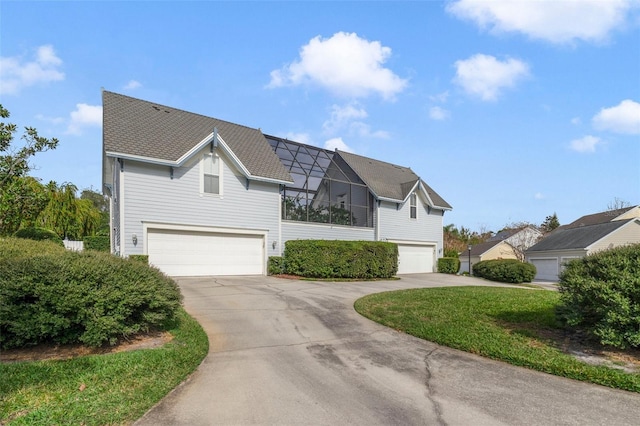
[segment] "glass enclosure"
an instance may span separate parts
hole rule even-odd
[[[282,219],[287,220],[365,227],[373,227],[373,198],[367,187],[343,160],[335,152],[270,136],[266,136],[269,143],[295,181],[282,189]]]

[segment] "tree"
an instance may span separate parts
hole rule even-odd
[[[95,208],[100,212],[100,221],[96,233],[98,235],[109,235],[110,228],[109,207],[109,202],[107,197],[100,193],[91,189],[84,189],[81,193],[80,199],[90,201]]]
[[[48,184],[49,196],[49,202],[39,215],[38,220],[40,226],[52,230],[64,239],[78,240],[85,236],[95,235],[101,223],[101,212],[96,208],[91,200],[76,198],[77,187],[70,183],[65,183],[59,186],[54,183]]]
[[[613,201],[609,202],[607,206],[607,211],[614,211],[626,208],[632,207],[631,203],[627,201],[621,199],[617,197],[615,197]]]
[[[500,232],[505,231],[512,231],[511,235],[503,240],[512,247],[516,257],[519,261],[524,262],[526,257],[525,254],[526,250],[538,242],[542,237],[542,233],[539,231],[537,226],[527,222],[514,222],[505,226]]]
[[[478,244],[487,241],[492,236],[492,232],[482,228],[480,232],[472,231],[468,228],[461,226],[459,230],[454,224],[450,224],[443,227],[443,242],[445,251],[451,251],[455,250],[458,253],[466,251],[468,246]]]
[[[23,146],[19,148],[11,147],[17,127],[15,124],[0,122],[0,235],[9,235],[17,231],[23,222],[33,221],[46,204],[46,191],[36,178],[27,176],[32,167],[29,161],[35,154],[57,148],[58,142],[56,138],[49,139],[39,136],[35,128],[25,126],[25,133],[21,138],[23,142]],[[4,119],[10,116],[10,112],[0,104],[0,117]]]
[[[546,234],[554,230],[560,226],[560,224],[556,213],[554,211],[553,215],[547,216],[540,226],[540,230],[545,234]]]

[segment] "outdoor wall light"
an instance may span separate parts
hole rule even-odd
[[[134,246],[137,245],[138,239],[136,234],[133,234],[132,237],[132,241]]]
[[[273,241],[272,243],[272,247],[275,251],[277,245],[277,241]]]

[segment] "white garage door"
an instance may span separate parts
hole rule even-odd
[[[433,272],[434,252],[433,246],[427,246],[403,244],[398,244],[398,274],[427,273]]]
[[[558,281],[558,262],[557,257],[553,259],[530,259],[530,261],[536,268],[536,273],[535,280],[541,280]]]
[[[150,229],[147,236],[149,262],[170,276],[240,275],[259,275],[264,273],[264,239],[262,235],[227,234]]]

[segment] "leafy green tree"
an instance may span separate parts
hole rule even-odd
[[[11,146],[18,126],[3,121],[0,124],[0,235],[9,235],[17,231],[23,222],[30,226],[47,202],[47,195],[45,189],[36,178],[27,176],[32,167],[29,161],[37,153],[55,149],[58,143],[56,138],[49,139],[39,136],[36,129],[31,127],[25,127],[25,133],[21,138],[24,144],[19,148]],[[11,115],[0,103],[0,118],[5,119]]]
[[[38,218],[39,226],[52,230],[58,234],[61,238],[65,238],[73,240],[78,240],[85,236],[90,236],[95,235],[100,225],[101,217],[100,211],[95,207],[91,200],[78,198],[76,197],[77,191],[77,187],[70,183],[65,183],[59,186],[52,184],[48,185],[49,193],[49,202],[41,213]]]
[[[93,205],[100,213],[100,223],[97,230],[96,235],[109,235],[110,228],[109,213],[109,202],[107,197],[100,193],[91,189],[84,189],[81,193],[80,199],[85,200],[89,200]]]
[[[560,224],[556,213],[554,211],[553,215],[547,216],[543,222],[540,226],[540,230],[544,233],[548,233],[554,230],[560,226]]]

